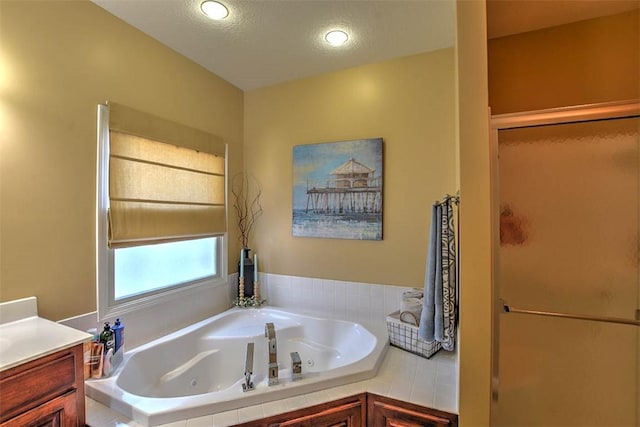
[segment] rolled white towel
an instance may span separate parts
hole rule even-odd
[[[423,306],[423,302],[421,298],[407,297],[408,298],[403,298],[401,303],[400,318],[403,321],[407,323],[414,323],[415,320],[415,326],[418,326],[420,319]],[[409,312],[411,315],[404,314]]]
[[[405,291],[401,294],[403,299],[408,298],[422,298],[423,296],[423,289],[413,288],[413,289]]]

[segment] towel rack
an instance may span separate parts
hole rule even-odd
[[[520,309],[511,307],[503,300],[501,300],[503,309],[503,313],[515,313],[564,318],[583,320],[594,321],[606,323],[627,324],[629,325],[640,326],[640,320],[627,319],[623,318],[598,316],[582,314],[563,313],[555,312]]]
[[[460,197],[459,192],[458,190],[454,195],[447,194],[439,201],[435,201],[434,204],[443,204],[449,202],[450,202],[456,205],[459,205],[460,201]]]

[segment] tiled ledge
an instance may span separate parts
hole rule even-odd
[[[262,404],[163,425],[163,427],[225,427],[323,403],[364,392],[369,392],[448,412],[457,413],[458,392],[457,394],[458,374],[456,355],[442,350],[430,359],[422,358],[394,347],[390,347],[376,376],[368,380]],[[92,427],[142,427],[139,423],[131,420],[96,401],[87,397],[87,424]]]

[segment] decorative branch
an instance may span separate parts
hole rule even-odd
[[[233,206],[236,212],[238,220],[239,237],[238,238],[241,243],[243,248],[248,248],[249,235],[253,228],[257,219],[259,218],[263,211],[260,202],[260,198],[262,191],[261,187],[255,177],[247,175],[246,173],[237,173],[232,180],[231,191],[234,198],[234,202]],[[254,195],[249,194],[252,188],[254,188]]]

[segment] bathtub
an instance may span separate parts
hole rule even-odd
[[[386,330],[378,328],[366,328],[359,323],[315,317],[288,310],[265,307],[248,309],[234,308],[125,353],[123,361],[109,378],[86,381],[86,394],[143,425],[152,426],[267,402],[366,379],[375,375],[388,346]],[[268,344],[264,325],[272,321],[276,331],[279,384],[268,386]],[[244,373],[247,345],[254,342],[253,377],[254,390],[243,392]],[[292,380],[291,352],[298,352],[302,363],[302,379]]]

